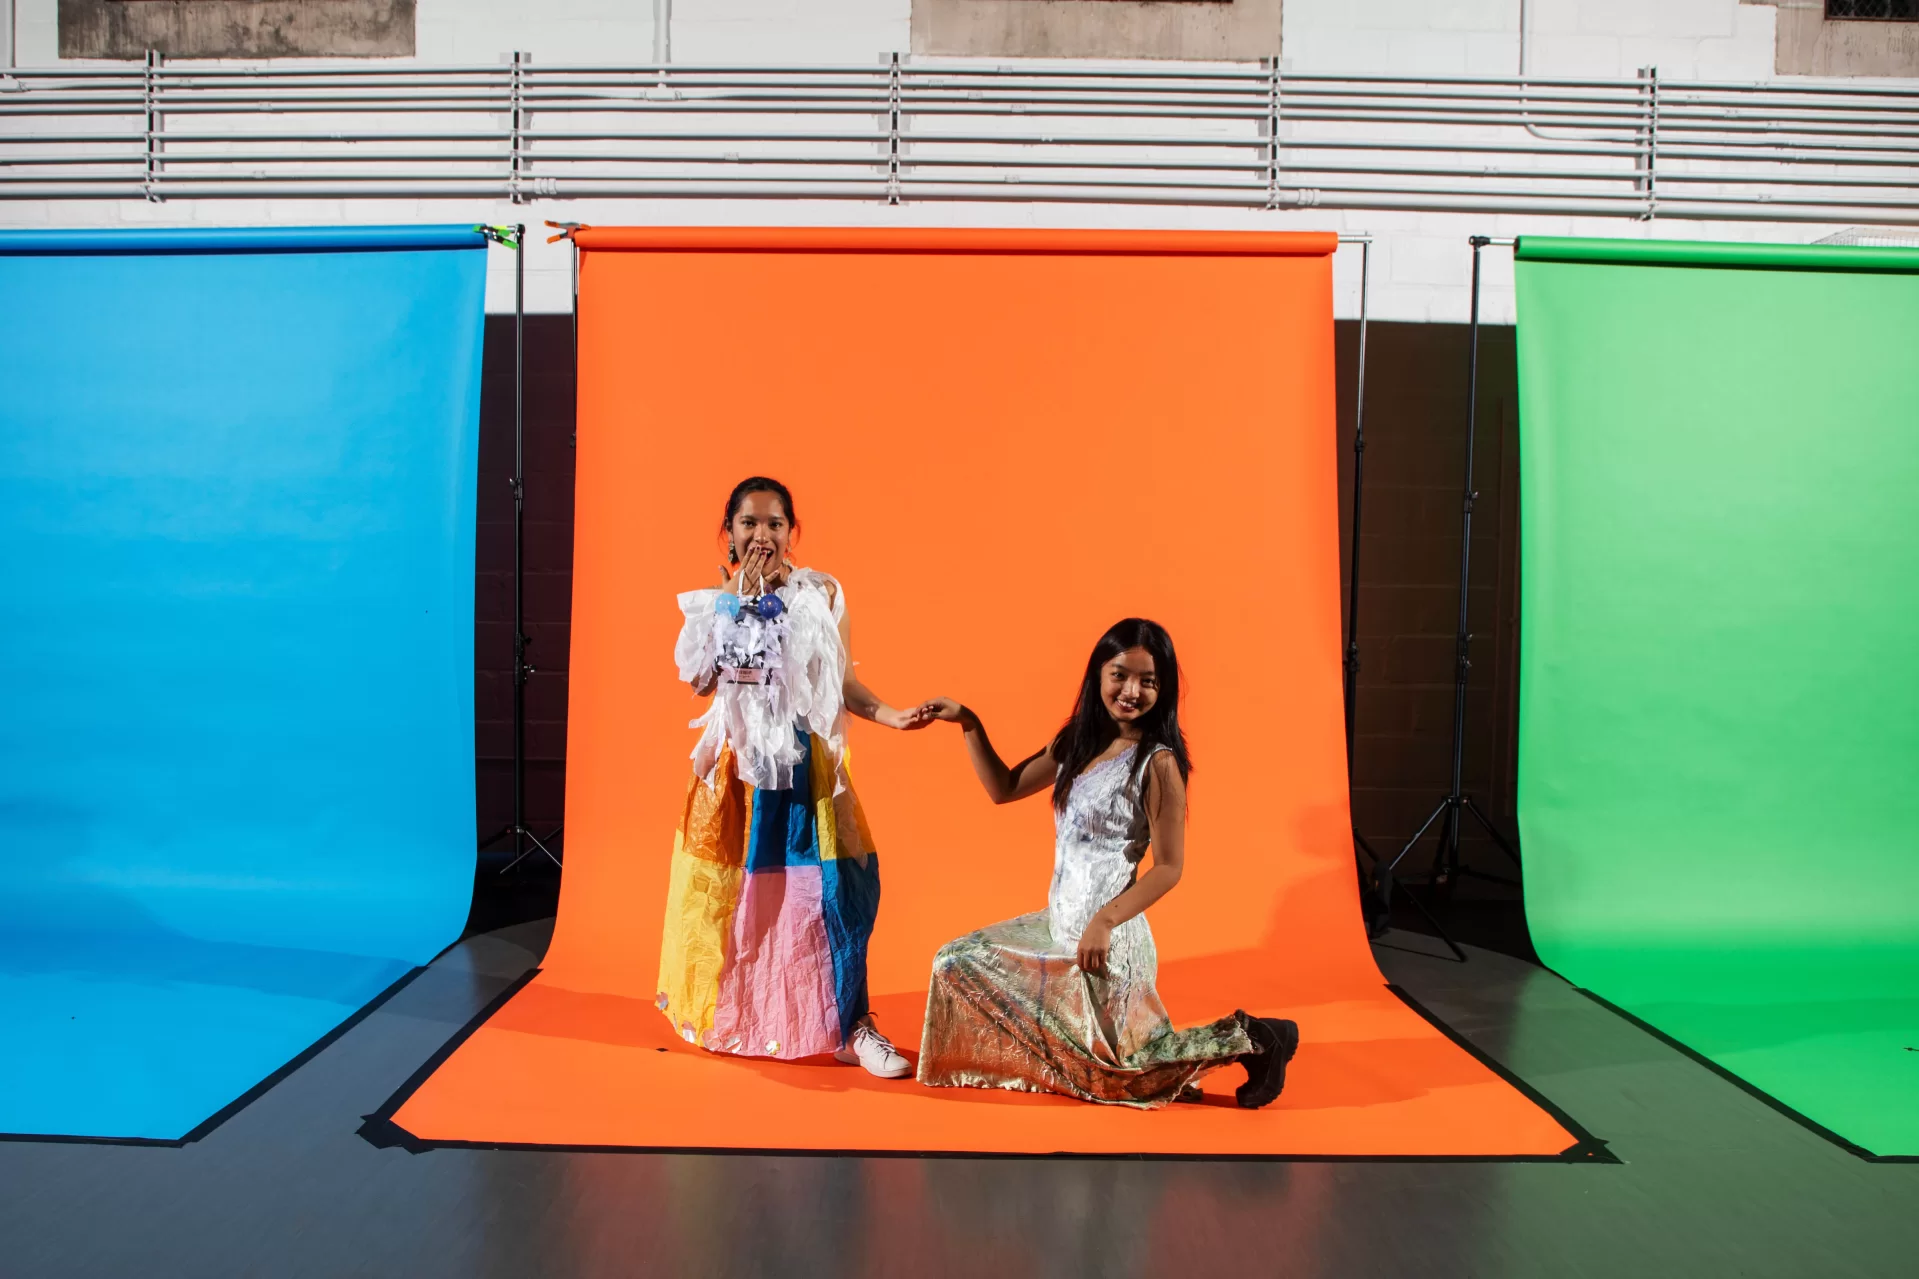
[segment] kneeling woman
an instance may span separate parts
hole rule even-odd
[[[1200,1078],[1223,1065],[1243,1064],[1248,1079],[1235,1093],[1240,1106],[1260,1108],[1278,1097],[1299,1038],[1296,1023],[1238,1012],[1197,1028],[1175,1029],[1156,991],[1157,952],[1143,912],[1177,885],[1183,872],[1188,750],[1177,719],[1178,665],[1169,633],[1152,621],[1127,618],[1102,636],[1088,663],[1073,715],[1048,747],[1011,768],[1000,759],[975,713],[947,698],[928,702],[921,713],[962,725],[972,766],[996,804],[1051,791],[1056,823],[1055,865],[1046,909],[983,929],[943,946],[935,960],[917,1076],[922,1084],[1055,1092],[1091,1101],[1157,1108],[1178,1098]],[[1138,866],[1150,846],[1153,866],[1141,876]]]

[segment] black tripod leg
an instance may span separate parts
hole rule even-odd
[[[1381,873],[1389,878],[1403,860],[1421,840],[1432,824],[1448,808],[1448,801],[1442,800],[1439,806],[1434,810],[1402,848],[1383,869]]]
[[[1516,888],[1521,886],[1521,881],[1516,878],[1495,874],[1467,865],[1460,864],[1456,855],[1452,867],[1453,874],[1460,878],[1472,878]],[[1477,808],[1468,797],[1462,796],[1461,805],[1472,810],[1473,817],[1514,863],[1518,864],[1518,856],[1500,833]]]
[[[1391,863],[1377,868],[1373,880],[1374,888],[1373,897],[1378,913],[1368,916],[1368,937],[1375,940],[1390,929],[1390,907],[1394,868],[1417,843],[1448,805],[1443,800],[1441,804]],[[1436,935],[1453,953],[1460,963],[1468,962],[1468,957],[1436,918],[1416,896],[1408,891],[1406,898],[1428,923]]]
[[[1422,916],[1433,929],[1438,938],[1449,948],[1456,957],[1458,962],[1467,963],[1469,958],[1434,916],[1412,893],[1408,891],[1406,898]]]
[[[1412,837],[1393,858],[1382,866],[1376,856],[1373,877],[1373,893],[1378,906],[1373,918],[1379,919],[1389,918],[1394,874],[1397,867],[1419,842],[1433,823],[1445,809],[1446,805],[1444,800],[1425,821]],[[1371,933],[1374,937],[1380,933]]]
[[[521,862],[532,856],[536,852],[542,854],[557,867],[562,865],[561,859],[542,843],[531,831],[520,830],[516,832],[524,845],[513,860],[498,873],[504,874],[513,869]]]
[[[1394,871],[1398,865],[1418,844],[1432,825],[1449,807],[1449,802],[1443,799],[1412,837],[1389,863],[1377,865],[1373,876],[1374,894],[1380,916],[1386,920],[1386,926],[1374,932],[1369,928],[1369,935],[1376,938],[1390,928],[1390,909]],[[1415,897],[1409,893],[1407,898],[1457,958],[1459,962],[1467,962],[1467,957],[1429,910]]]
[[[1464,805],[1504,854],[1517,866],[1522,865],[1518,852],[1494,824],[1478,807],[1469,794],[1463,797]]]
[[[1459,802],[1450,802],[1440,832],[1430,877],[1430,886],[1437,890],[1443,890],[1450,896],[1456,888],[1457,881],[1461,873],[1460,850],[1463,825]]]

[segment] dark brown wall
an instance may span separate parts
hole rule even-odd
[[[525,324],[525,613],[529,664],[535,668],[527,689],[527,825],[542,837],[563,819],[573,532],[574,460],[574,370],[570,316],[527,316]],[[485,327],[476,564],[476,759],[480,838],[485,839],[510,822],[512,813],[512,719],[513,505],[510,481],[513,464],[513,322],[511,316],[488,316]]]
[[[1465,393],[1466,329],[1459,325],[1374,323],[1369,327],[1364,514],[1354,809],[1359,830],[1378,848],[1398,848],[1444,793],[1449,779]],[[574,383],[569,316],[533,316],[526,321],[526,617],[534,675],[528,689],[528,825],[542,834],[562,822],[572,542]],[[1472,608],[1473,650],[1464,779],[1474,797],[1511,833],[1516,676],[1517,460],[1513,331],[1482,328]],[[476,610],[477,770],[481,837],[500,829],[511,815],[512,318],[487,318],[482,424]],[[1343,555],[1349,548],[1356,322],[1338,324]],[[1508,870],[1498,852],[1475,833],[1466,846],[1467,863],[1492,871]],[[1422,870],[1428,859],[1417,853],[1406,864]]]
[[[1358,640],[1360,655],[1353,776],[1355,823],[1374,848],[1392,854],[1410,837],[1447,791],[1450,779],[1464,455],[1468,341],[1464,325],[1373,323],[1368,336]],[[1471,651],[1462,780],[1475,801],[1512,837],[1517,623],[1517,464],[1515,348],[1511,327],[1481,327],[1470,609]],[[1340,402],[1342,569],[1349,569],[1357,322],[1337,325]],[[1509,875],[1513,867],[1468,821],[1463,857],[1468,866]],[[1430,862],[1431,834],[1425,847],[1404,865],[1423,870]]]

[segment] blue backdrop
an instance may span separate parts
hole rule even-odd
[[[485,240],[469,227],[0,234],[0,558],[0,954],[0,1132],[173,1139],[184,1137],[460,934],[474,866],[473,565]]]

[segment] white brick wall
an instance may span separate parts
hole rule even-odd
[[[788,62],[871,65],[882,55],[909,48],[910,0],[673,0],[673,59],[696,63],[735,62]]]
[[[1540,76],[1631,76],[1642,66],[1655,65],[1668,77],[1759,80],[1772,78],[1774,10],[1733,0],[1532,0],[1523,6],[1528,14],[1528,72]],[[1288,70],[1444,75],[1511,75],[1519,72],[1521,0],[1287,0],[1284,19],[1285,57]]]
[[[1226,229],[1330,229],[1374,235],[1370,314],[1381,319],[1455,321],[1466,318],[1470,235],[1560,234],[1806,242],[1836,230],[1834,226],[1696,223],[1442,214],[963,204],[951,206],[725,201],[542,201],[520,207],[487,201],[312,201],[0,203],[0,227],[141,224],[304,224],[439,221],[531,222],[527,302],[534,311],[564,311],[570,305],[568,247],[544,244],[542,218],[603,223],[1158,227]],[[1773,7],[1726,0],[1534,0],[1528,5],[1530,70],[1537,75],[1631,76],[1642,65],[1657,65],[1666,78],[1770,79],[1773,65]],[[1285,58],[1289,71],[1507,75],[1519,70],[1519,0],[1285,0]],[[884,53],[907,48],[911,0],[674,0],[673,49],[676,61],[871,64]],[[653,48],[653,0],[419,0],[418,51],[427,63],[493,63],[511,49],[525,50],[539,63],[650,62]],[[21,65],[54,63],[56,0],[16,0]],[[1510,253],[1487,250],[1481,316],[1490,323],[1512,318]],[[1359,256],[1349,249],[1336,262],[1338,314],[1357,315]],[[488,307],[510,310],[512,293],[509,254],[494,252]]]

